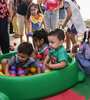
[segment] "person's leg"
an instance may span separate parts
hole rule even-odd
[[[24,17],[25,29],[25,31],[27,42],[29,42],[29,37],[27,32],[26,34],[26,30],[28,27],[28,22],[26,18],[27,17]]]
[[[51,25],[50,27],[51,20],[50,15],[51,17],[51,12],[48,10],[47,9],[44,13],[44,17],[46,25],[47,30],[49,33],[50,29]]]
[[[18,26],[18,31],[20,35],[20,42],[22,42],[22,39],[24,31],[24,16],[23,16],[19,14],[17,14]]]
[[[59,15],[59,11],[53,11],[51,14],[51,30],[53,30],[58,27]]]
[[[3,54],[8,53],[9,53],[9,49],[10,43],[9,45],[9,40],[8,27],[8,18],[6,16],[5,18],[0,20],[0,43],[1,49]]]
[[[70,32],[67,31],[66,34],[66,50],[69,51],[70,51],[70,34],[71,36]]]

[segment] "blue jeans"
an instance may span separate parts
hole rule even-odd
[[[46,10],[44,13],[44,17],[47,29],[48,33],[50,30],[55,30],[53,29],[57,28],[59,19],[59,11],[53,11],[51,12],[50,10]]]

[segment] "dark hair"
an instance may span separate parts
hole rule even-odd
[[[23,42],[18,46],[17,51],[20,53],[26,54],[30,56],[31,55],[33,51],[33,47],[31,43],[27,42]]]
[[[38,15],[40,11],[39,9],[39,5],[37,4],[32,3],[28,6],[27,15],[27,20],[28,20],[31,14],[30,10],[32,9],[30,8],[34,6],[37,10],[38,8],[38,13],[37,11]]]
[[[86,40],[87,38],[87,41],[90,37],[90,30],[84,32],[84,36],[81,43],[84,43]],[[87,36],[88,33],[88,38]],[[89,42],[88,40],[87,43]]]
[[[39,40],[43,39],[45,43],[46,43],[48,44],[48,40],[47,36],[48,32],[43,29],[39,30],[36,30],[33,35],[33,37],[35,40]]]
[[[58,29],[52,30],[54,31],[49,32],[48,36],[53,36],[51,35],[57,36],[57,37],[60,41],[63,40],[64,42],[65,34],[64,36],[64,31],[60,29],[56,28]]]

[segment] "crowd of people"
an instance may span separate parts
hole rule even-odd
[[[76,1],[74,0],[38,0],[36,5],[32,0],[1,0],[0,3],[0,46],[3,54],[5,53],[9,53],[10,47],[10,43],[8,31],[8,25],[11,21],[12,22],[14,31],[14,37],[16,38],[20,37],[20,43],[17,50],[17,54],[10,59],[3,59],[2,62],[3,71],[6,76],[9,76],[9,68],[13,65],[17,66],[18,68],[21,64],[22,65],[26,74],[28,74],[30,68],[32,64],[36,69],[37,67],[37,73],[41,73],[45,71],[45,69],[52,70],[58,69],[65,68],[68,64],[69,59],[76,54],[76,60],[78,63],[79,69],[85,73],[86,74],[90,74],[90,33],[89,29],[87,32],[85,25],[85,24],[80,13],[80,8]],[[78,44],[75,37],[79,33],[84,34],[84,37],[81,43]],[[32,33],[33,44],[29,43],[29,33]],[[23,37],[24,33],[26,34],[27,42],[23,42]],[[65,39],[66,37],[66,49],[63,45]],[[63,31],[65,27],[67,27],[67,31],[65,32]],[[72,50],[70,50],[70,45],[72,41]],[[72,53],[69,57],[68,53]],[[43,64],[40,67],[39,64]],[[77,49],[79,46],[79,50]],[[2,8],[4,7],[5,9]]]

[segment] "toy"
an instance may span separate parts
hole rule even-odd
[[[77,64],[75,58],[73,58],[69,60],[69,63],[67,67],[59,70],[55,70],[47,73],[44,73],[33,75],[21,77],[14,77],[4,76],[0,75],[0,92],[7,96],[10,100],[36,100],[48,97],[54,95],[55,95],[68,89],[75,85],[75,84],[84,80],[85,78],[85,74],[78,69]],[[10,57],[14,54],[16,53],[7,53],[9,54],[4,54],[0,56],[0,63],[1,61],[1,60],[5,58]],[[4,98],[3,95],[2,98]],[[23,95],[18,95],[21,94]]]
[[[24,38],[22,41],[23,42],[25,42]]]
[[[42,8],[45,9],[48,7],[45,5],[43,5]]]
[[[28,32],[28,36],[32,36],[33,35],[32,32]]]
[[[14,41],[13,45],[16,46],[16,43]]]
[[[15,66],[11,66],[11,70],[16,70],[16,67]]]
[[[37,58],[41,60],[43,57],[40,53],[39,55],[38,53]]]
[[[34,73],[35,71],[36,73],[36,68],[35,67],[31,67],[30,70],[30,72]]]
[[[17,75],[13,73],[8,76],[16,77],[15,76]]]
[[[21,76],[19,75],[25,74],[24,69],[23,71],[22,69],[18,71],[18,75]]]
[[[32,73],[28,73],[27,75],[32,75]]]
[[[51,7],[48,9],[52,12],[53,11],[53,7]]]
[[[43,64],[39,64],[39,67],[42,68]]]
[[[16,72],[17,71],[13,70],[9,73],[12,74],[16,74]]]
[[[0,72],[0,75],[4,75],[3,72]]]
[[[2,71],[2,65],[0,63],[0,71]]]
[[[23,70],[23,69],[24,68],[20,67],[16,69],[18,70],[16,71]]]
[[[21,76],[25,76],[25,74],[20,74],[22,75],[18,75]]]

